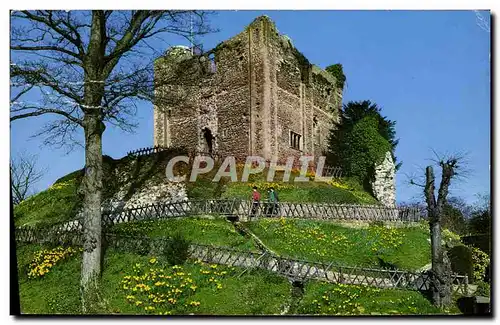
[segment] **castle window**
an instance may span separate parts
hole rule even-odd
[[[316,116],[314,116],[313,119],[313,131],[315,142],[315,144],[320,144],[321,142],[321,135],[319,131],[318,122],[318,120]]]
[[[296,133],[292,131],[290,131],[290,147],[295,149],[297,150],[301,150],[301,135]]]

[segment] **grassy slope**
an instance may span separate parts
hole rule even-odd
[[[440,313],[439,309],[430,304],[428,300],[419,293],[415,291],[408,291],[395,289],[391,290],[387,290],[361,286],[322,283],[316,282],[309,282],[305,288],[305,294],[297,309],[297,314],[315,314],[338,315],[395,315],[400,314],[404,315],[419,314],[423,315]]]
[[[59,179],[51,187],[29,198],[14,208],[15,226],[32,225],[40,223],[53,223],[66,221],[74,218],[81,206],[82,199],[78,195],[77,191],[80,186],[84,170],[78,170]],[[125,199],[130,198],[137,189],[145,186],[149,182],[160,182],[164,181],[166,165],[171,157],[177,155],[178,151],[172,150],[149,156],[136,159],[127,157],[115,160],[108,156],[103,156],[103,167],[104,173],[103,186],[103,200],[110,198],[121,188],[125,193]]]
[[[387,229],[380,226],[372,226],[360,229],[351,228],[327,221],[317,221],[294,219],[261,219],[255,222],[249,222],[245,225],[253,232],[270,248],[281,255],[289,257],[317,261],[333,262],[351,266],[380,267],[385,265],[381,261],[391,264],[400,269],[415,270],[430,262],[430,248],[428,230],[420,227],[396,228]],[[232,225],[223,218],[208,219],[204,218],[180,218],[167,220],[146,222],[135,222],[116,225],[113,231],[129,235],[144,235],[153,237],[164,236],[171,236],[178,232],[182,232],[187,238],[195,243],[231,247],[246,250],[256,250],[253,241],[237,233]]]
[[[264,199],[266,199],[266,191],[269,186],[273,186],[277,191],[281,201],[304,202],[378,204],[376,200],[352,179],[344,179],[329,183],[315,182],[293,182],[298,173],[292,173],[290,183],[278,182],[269,183],[264,179],[268,176],[266,169],[262,174],[250,176],[250,182],[230,182],[224,178],[219,182],[211,182],[217,171],[216,167],[212,172],[200,175],[195,182],[187,182],[188,196],[192,199],[233,198],[250,199],[252,185],[258,186]],[[14,212],[16,226],[27,225],[33,225],[39,223],[55,223],[73,219],[80,208],[82,199],[78,196],[77,191],[81,183],[83,170],[79,170],[65,176],[57,181],[50,188],[31,197],[15,207]],[[177,150],[134,159],[127,157],[117,160],[105,156],[103,160],[104,164],[104,183],[103,200],[112,197],[120,187],[125,192],[125,199],[130,198],[135,191],[151,182],[163,182],[165,167],[171,157],[177,154]],[[283,180],[282,172],[277,172],[275,180]],[[239,180],[242,172],[238,170]]]
[[[218,266],[194,263],[188,263],[181,269],[176,270],[166,265],[159,256],[156,262],[149,257],[108,251],[105,257],[103,280],[103,296],[108,304],[99,313],[128,314],[155,314],[167,312],[175,314],[234,315],[269,314],[279,314],[290,300],[290,285],[286,279],[264,271],[250,271],[239,277],[241,270]],[[373,313],[386,314],[428,314],[441,312],[415,291],[364,289],[361,295],[359,287],[328,284],[311,281],[305,286],[305,294],[294,313],[305,314],[334,314],[339,312],[345,314],[356,304],[354,313],[369,314]],[[48,314],[60,313],[65,314],[76,314],[80,305],[79,296],[79,276],[81,260],[79,255],[60,261],[42,279],[27,279],[25,269],[39,245],[20,246],[17,251],[20,278],[21,309],[23,313]],[[152,303],[154,298],[176,288],[183,291],[176,296],[176,303]],[[133,287],[138,284],[146,284],[151,288],[148,292],[132,291]],[[160,275],[167,275],[173,278],[168,280],[164,278],[160,281],[171,283],[171,288],[161,283],[157,285]],[[154,306],[156,310],[145,310],[149,306]],[[190,302],[199,303],[199,306],[191,306]],[[195,290],[190,289],[191,284],[196,286]],[[138,277],[137,282],[133,280],[134,275]],[[126,280],[129,275],[132,280]],[[321,307],[317,309],[318,301]],[[182,286],[183,281],[188,285]]]
[[[230,247],[247,250],[256,250],[252,240],[239,235],[235,230],[233,225],[224,218],[206,219],[208,218],[181,218],[158,221],[136,222],[127,223],[115,225],[111,231],[128,235],[146,235],[152,237],[172,236],[179,231],[189,240],[199,244]]]
[[[214,187],[214,193],[221,193],[221,198],[229,198],[250,199],[253,186],[257,186],[262,196],[262,199],[267,199],[267,189],[272,186],[278,193],[280,201],[297,202],[308,202],[356,204],[378,204],[378,202],[359,185],[353,179],[345,178],[327,183],[323,182],[315,182],[312,177],[310,182],[295,182],[295,178],[300,175],[296,172],[292,172],[290,178],[290,182],[283,182],[283,172],[277,172],[273,182],[267,182],[267,169],[265,169],[262,174],[250,175],[248,182],[230,182],[226,181],[223,186],[210,185]],[[208,179],[213,178],[212,174],[207,174],[202,180],[206,186]],[[242,174],[238,169],[238,180]]]
[[[103,277],[103,297],[107,302],[107,306],[99,313],[130,314],[156,314],[160,312],[170,312],[174,314],[278,314],[287,300],[290,288],[287,280],[267,272],[259,271],[248,272],[240,277],[236,277],[242,270],[218,266],[212,268],[208,265],[188,263],[180,270],[174,270],[160,259],[152,265],[150,257],[108,251],[105,260]],[[58,263],[42,279],[27,279],[24,266],[39,246],[23,246],[18,252],[21,279],[20,284],[21,307],[22,313],[49,314],[59,313],[68,314],[76,314],[80,306],[79,295],[79,278],[81,257],[73,257]],[[167,295],[167,291],[176,288],[184,292],[176,294],[176,303],[154,303],[149,294],[163,294]],[[157,276],[161,274],[172,276],[177,272],[184,272],[184,278],[180,281],[181,276],[170,280],[162,279],[163,282],[171,283],[173,287],[168,287],[163,284],[157,285],[159,278],[152,279],[152,268]],[[140,283],[149,285],[151,289],[147,292],[133,291],[133,287]],[[147,276],[130,284],[126,282],[126,276]],[[146,306],[155,306],[155,310],[145,311]],[[188,305],[192,302],[200,302],[199,306]],[[181,286],[183,280],[189,285]],[[227,275],[220,275],[224,270]],[[210,281],[211,277],[218,281]],[[189,286],[197,286],[194,290]],[[218,283],[222,288],[216,288]],[[137,301],[143,302],[137,306]],[[133,299],[126,298],[134,295]],[[140,268],[136,267],[139,262]],[[201,270],[208,274],[203,274]]]
[[[58,180],[48,189],[30,197],[14,208],[15,222],[16,226],[25,225],[32,225],[38,223],[55,223],[71,219],[76,213],[80,206],[77,194],[77,190],[81,180],[82,173],[79,170],[66,176]]]
[[[335,262],[335,263],[353,266],[379,267],[383,264],[379,259],[400,269],[415,270],[430,262],[430,248],[428,231],[419,227],[403,228],[394,228],[388,229],[380,226],[358,229],[345,227],[331,222],[291,219],[262,219],[256,222],[250,222],[246,225],[271,249],[284,256],[315,261]]]

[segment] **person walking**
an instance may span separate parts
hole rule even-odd
[[[259,192],[258,191],[256,186],[253,187],[252,198],[252,202],[251,217],[255,217],[259,207],[260,203],[260,199],[261,197]]]
[[[273,216],[278,213],[278,204],[279,200],[277,192],[275,191],[273,187],[270,187],[268,193],[269,209],[269,213],[272,217]]]

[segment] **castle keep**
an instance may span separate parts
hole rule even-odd
[[[320,156],[327,148],[327,137],[333,121],[339,119],[343,90],[337,87],[335,77],[309,62],[293,45],[289,38],[279,34],[273,22],[265,15],[254,20],[244,31],[202,55],[193,54],[188,47],[174,47],[155,61],[155,84],[154,144],[160,146],[184,146],[189,149],[239,157],[254,155],[282,161],[291,156],[311,155]]]

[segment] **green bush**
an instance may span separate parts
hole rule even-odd
[[[452,246],[459,245],[460,245],[460,235],[457,234],[447,229],[443,229],[442,234],[442,238],[446,243],[450,243]]]
[[[485,276],[485,273],[486,269],[490,262],[489,256],[486,253],[475,247],[470,247],[472,251],[473,271],[474,282],[475,281],[483,281]]]
[[[472,250],[468,247],[464,245],[457,245],[450,249],[448,253],[450,259],[452,271],[460,275],[467,275],[469,278],[469,282],[472,283],[473,279],[473,263]]]
[[[164,250],[164,254],[169,264],[174,265],[183,265],[186,261],[189,255],[190,241],[185,238],[184,235],[179,232],[177,232],[168,242]]]
[[[362,183],[372,178],[374,166],[382,161],[386,153],[391,150],[391,146],[389,142],[381,136],[378,130],[378,121],[376,117],[372,116],[367,116],[354,125],[353,130],[345,135],[344,151],[341,153],[345,171],[350,175],[356,177]]]
[[[490,297],[490,285],[487,283],[483,281],[478,281],[477,284],[477,289],[475,293],[476,296],[481,296]]]

